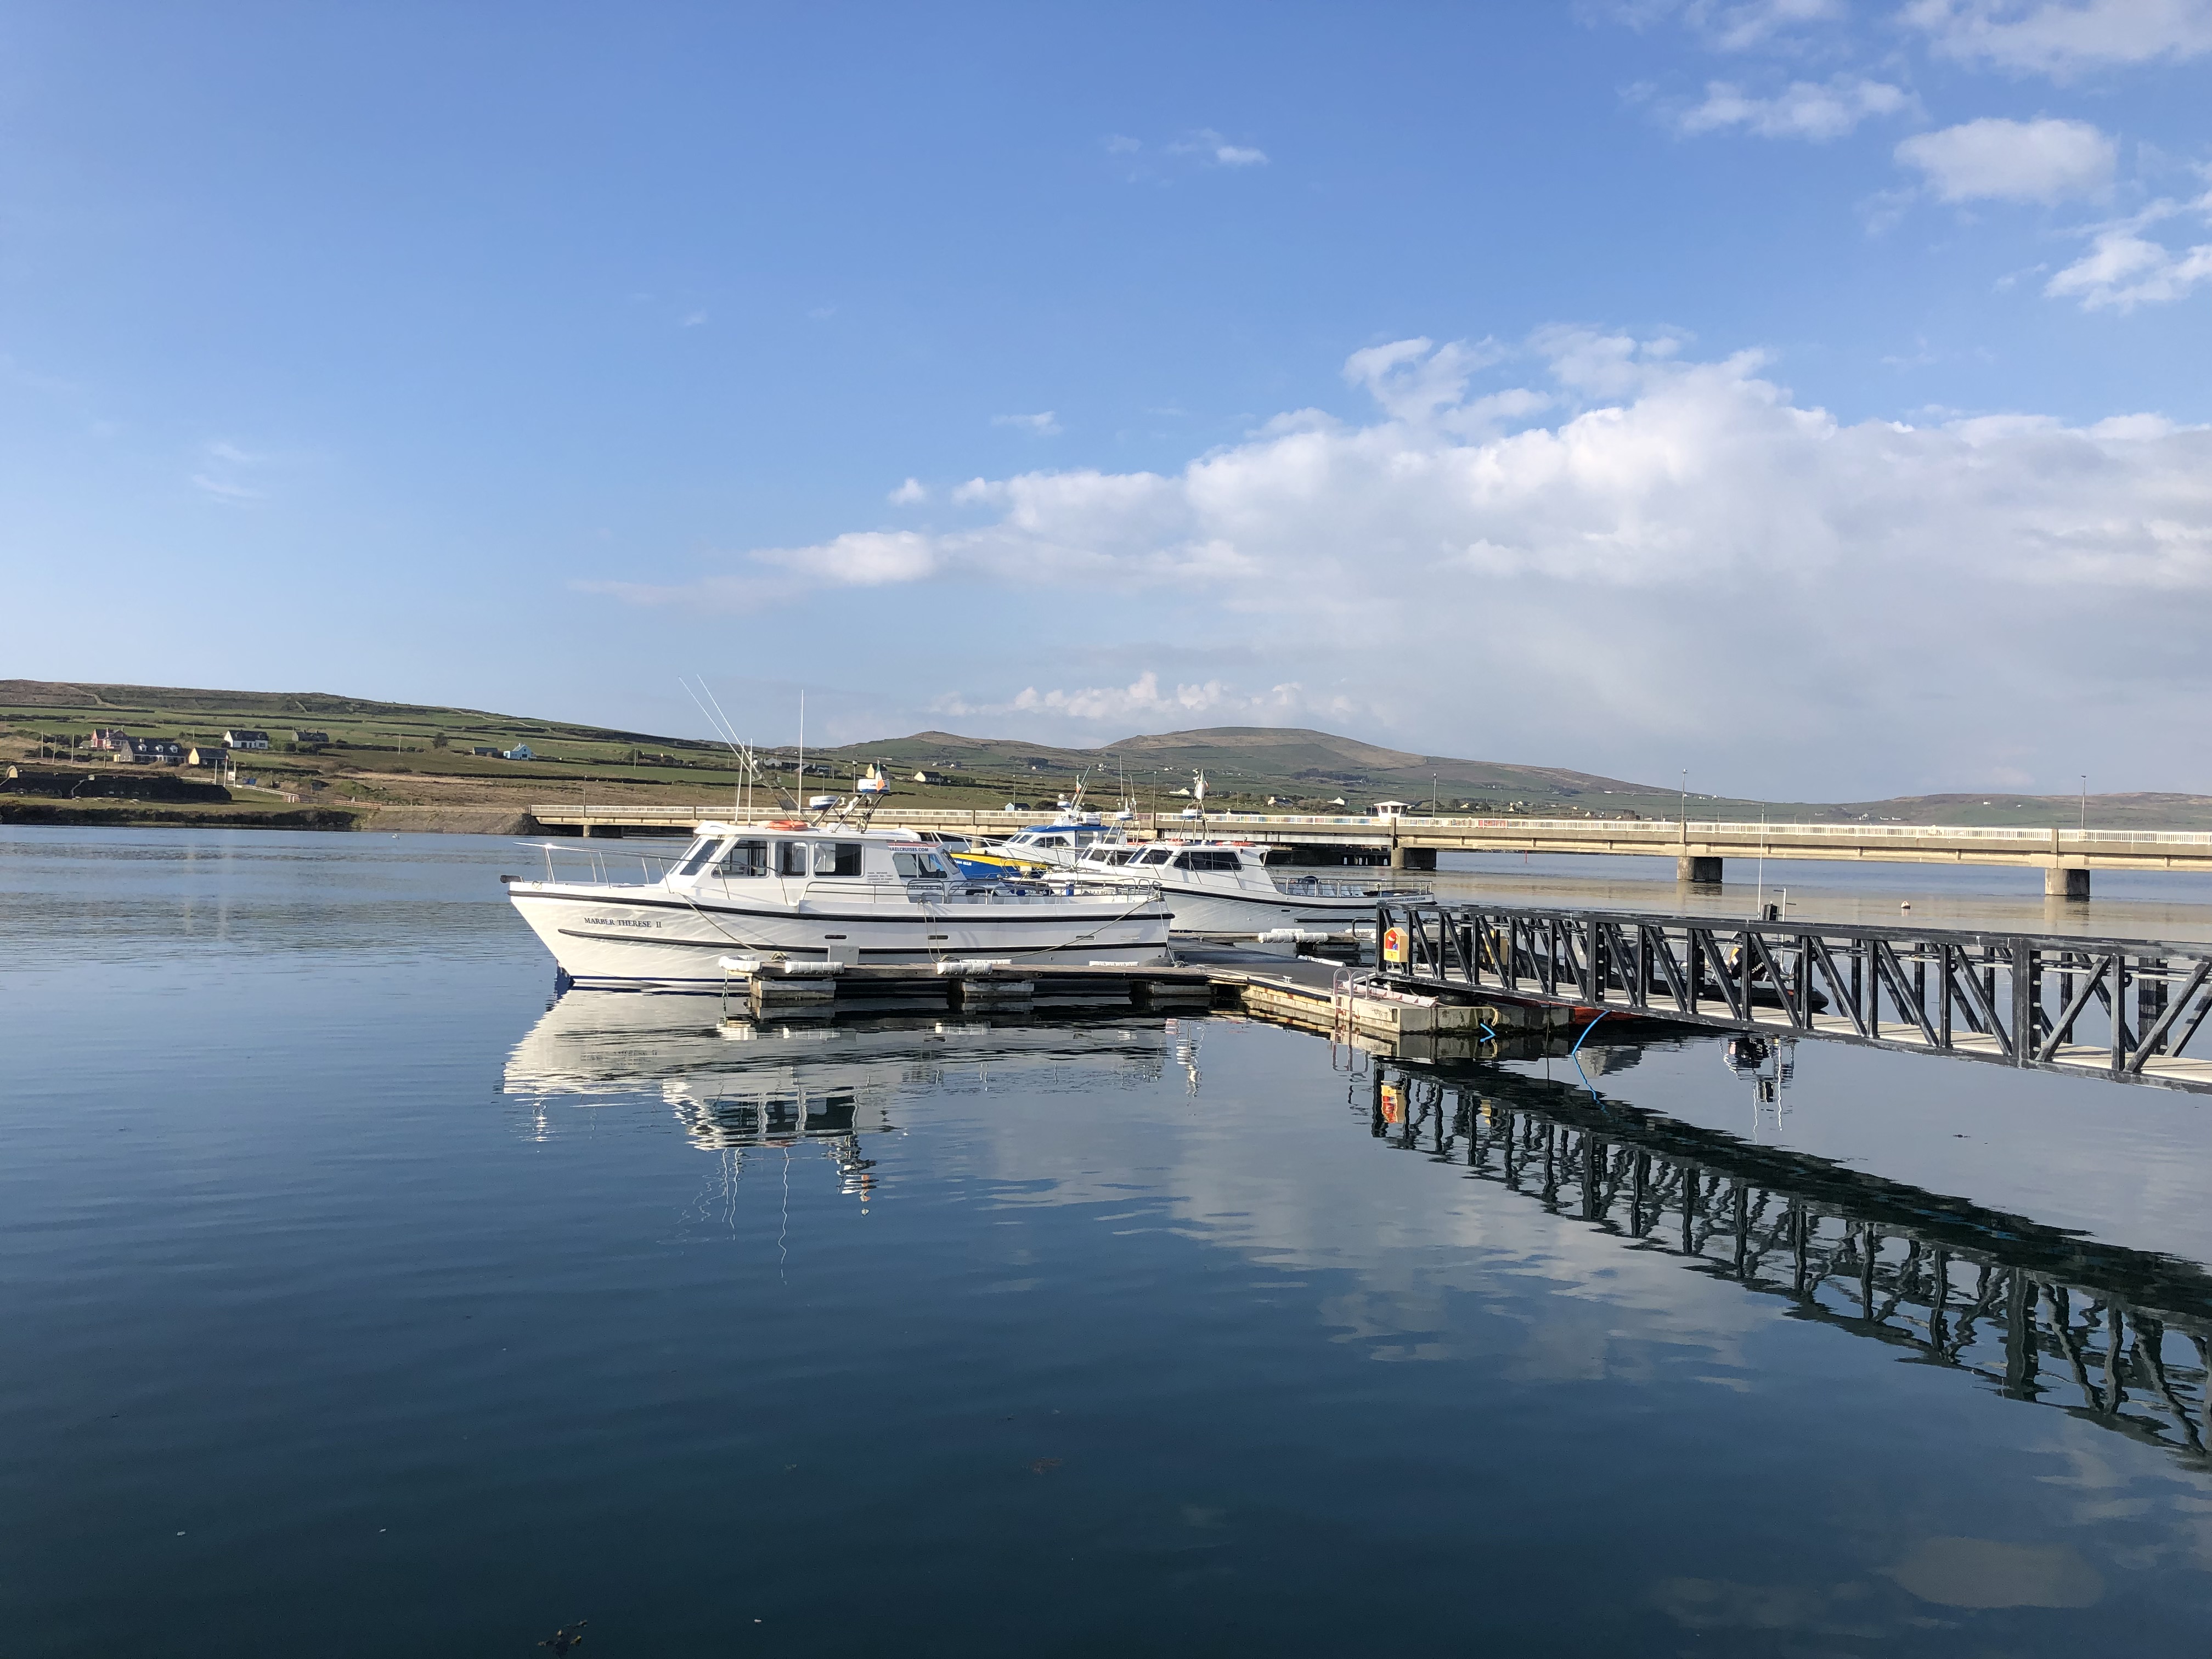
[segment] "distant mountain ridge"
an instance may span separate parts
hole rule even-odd
[[[869,763],[887,763],[897,799],[956,805],[995,805],[1012,799],[1050,804],[1087,775],[1090,801],[1110,805],[1126,784],[1140,805],[1164,805],[1202,769],[1214,799],[1249,808],[1273,796],[1285,810],[1325,810],[1338,799],[1360,811],[1387,798],[1452,810],[1470,800],[1484,810],[1673,817],[1684,804],[1678,785],[1640,783],[1562,768],[1418,754],[1310,728],[1237,726],[1134,735],[1095,748],[1073,748],[935,731],[808,750],[808,768],[828,786]],[[295,725],[325,727],[347,760],[345,789],[466,804],[574,783],[597,790],[727,787],[733,771],[726,744],[574,723],[313,692],[248,691],[16,679],[0,680],[0,723],[21,754],[36,756],[40,732],[114,725],[146,733],[204,734],[233,725],[267,727],[280,738]],[[1753,818],[1770,810],[1777,821],[1881,821],[1903,823],[2072,824],[2081,810],[2074,798],[1962,791],[1872,801],[1794,804],[1698,793],[1686,803],[1692,814]],[[2112,828],[2212,829],[2212,796],[2142,792],[2091,797],[2092,824]],[[469,755],[479,744],[506,750],[522,741],[560,765],[512,765]],[[763,749],[790,771],[796,745]]]
[[[1093,791],[1111,792],[1119,776],[1152,789],[1168,777],[1187,785],[1192,772],[1203,769],[1213,791],[1325,796],[1355,788],[1366,799],[1376,790],[1426,801],[1432,790],[1443,799],[1509,795],[1554,800],[1592,794],[1653,798],[1666,793],[1660,787],[1565,769],[1418,754],[1309,728],[1231,726],[1134,736],[1096,748],[1066,749],[1012,739],[977,738],[934,730],[821,751],[846,761],[882,760],[898,767],[977,769],[984,764],[1071,776],[1090,772]]]

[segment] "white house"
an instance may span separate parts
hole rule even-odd
[[[535,758],[534,753],[526,744],[519,744],[514,747],[503,752],[503,757],[511,760],[528,760]]]
[[[223,738],[226,747],[235,750],[265,750],[270,747],[270,738],[264,731],[240,729],[226,731]]]

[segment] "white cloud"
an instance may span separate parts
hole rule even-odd
[[[1687,135],[1737,126],[1762,137],[1827,141],[1845,136],[1869,117],[1897,114],[1912,106],[1913,100],[1904,89],[1893,84],[1840,74],[1824,83],[1794,81],[1784,93],[1764,98],[1749,95],[1731,82],[1710,82],[1704,101],[1677,118],[1677,129]]]
[[[992,425],[1021,428],[1040,435],[1056,435],[1063,429],[1056,419],[1054,411],[1047,410],[1036,413],[998,415],[992,417]]]
[[[1310,410],[1278,418],[1248,441],[1192,460],[1180,473],[1032,472],[961,485],[956,501],[1000,510],[992,526],[953,532],[852,532],[817,546],[752,553],[752,574],[791,574],[804,586],[872,585],[971,574],[1079,586],[1222,587],[1224,601],[1244,610],[1334,614],[1379,582],[1511,577],[1615,588],[1650,588],[1754,572],[1786,581],[1875,559],[2002,570],[2008,580],[2212,590],[2212,430],[2129,419],[2081,429],[2032,416],[1964,417],[1924,428],[1873,420],[1846,427],[1762,377],[1759,355],[1682,362],[1672,343],[1560,328],[1531,343],[1554,385],[1526,398],[1571,408],[1553,424],[1467,439],[1434,399],[1491,346],[1410,341],[1353,354],[1346,375],[1376,389],[1385,418],[1359,428]]]
[[[1714,49],[1729,52],[1789,50],[1804,45],[1791,33],[1809,25],[1840,21],[1848,16],[1847,0],[1617,0],[1613,9],[1620,20],[1638,27],[1675,15]]]
[[[2212,281],[2212,243],[2200,244],[2177,251],[2142,234],[2149,226],[2188,213],[2212,224],[2212,192],[2187,205],[2163,199],[2124,221],[2091,228],[2089,251],[2050,278],[2044,290],[2048,297],[2079,299],[2084,309],[2130,311],[2139,305],[2170,302]]]
[[[189,474],[190,486],[210,499],[230,505],[266,499],[267,490],[246,481],[246,476],[268,465],[272,458],[221,439],[201,445],[202,464],[200,469]]]
[[[202,473],[193,473],[189,481],[194,488],[211,498],[226,502],[235,502],[264,499],[265,491]]]
[[[690,311],[679,319],[679,326],[688,329],[702,325],[708,320],[708,313],[703,309]]]
[[[1233,143],[1212,129],[1200,129],[1188,137],[1167,146],[1169,153],[1196,156],[1222,167],[1235,168],[1267,165],[1270,157],[1257,147]]]
[[[1911,0],[1899,15],[1904,21],[1928,34],[1934,50],[1957,59],[2063,78],[2097,68],[2191,58],[2212,50],[2212,0]]]
[[[1848,14],[1844,0],[1745,0],[1735,4],[1694,3],[1691,9],[1696,21],[1719,49],[1743,52],[1768,45],[1787,31],[1813,23],[1840,21]]]
[[[926,502],[929,498],[929,491],[915,477],[908,477],[901,486],[888,494],[887,500],[895,505],[909,506]]]
[[[2044,203],[2095,194],[2110,184],[2117,156],[2114,140],[2087,122],[2046,118],[2024,122],[1996,118],[1984,118],[1903,140],[1893,152],[1899,161],[1921,171],[1940,199],[1954,202],[1981,198]]]
[[[1242,691],[1218,678],[1163,687],[1158,672],[1146,671],[1127,685],[1042,690],[1030,685],[1011,697],[995,702],[950,693],[932,705],[933,712],[954,717],[1039,716],[1126,726],[1146,722],[1232,719],[1271,725],[1290,719],[1339,718],[1358,712],[1350,700],[1341,696],[1310,695],[1299,682],[1284,682],[1256,694]]]
[[[2100,738],[2115,708],[2144,711],[2125,736],[2145,768],[2172,769],[2182,733],[2166,715],[2212,696],[2201,640],[2212,623],[2212,430],[2137,415],[2083,427],[2031,415],[1846,422],[1789,394],[1753,353],[1689,361],[1676,343],[1562,327],[1541,332],[1507,360],[1538,368],[1522,386],[1483,391],[1468,365],[1496,358],[1494,344],[1399,343],[1356,353],[1345,372],[1381,401],[1367,424],[1297,410],[1172,472],[1033,471],[962,485],[955,498],[988,514],[981,526],[933,533],[866,532],[747,556],[708,580],[619,589],[625,598],[732,610],[802,601],[813,591],[937,583],[991,592],[993,632],[946,645],[1002,666],[1007,690],[963,708],[1014,710],[1025,687],[1035,716],[1193,700],[1225,713],[1255,693],[1203,668],[1172,688],[1042,679],[1039,666],[1072,640],[1104,645],[1128,625],[1186,653],[1238,653],[1248,683],[1311,685],[1320,665],[1346,674],[1360,697],[1397,696],[1426,725],[1419,746],[1494,744],[1629,775],[1655,745],[1689,763],[1754,752],[1826,798],[1862,787],[1934,786],[1996,763],[2036,770],[2020,733],[2057,750]],[[1420,690],[1435,683],[1505,699],[1478,722]],[[1745,653],[1726,643],[1740,636],[1781,643]],[[1401,684],[1395,664],[1444,678]],[[1509,396],[1541,417],[1500,414]]]

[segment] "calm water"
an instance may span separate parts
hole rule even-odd
[[[0,830],[0,1654],[520,1655],[586,1619],[584,1656],[858,1653],[2205,1654],[2212,1623],[2212,1512],[2198,1331],[2212,1331],[2208,1112],[2197,1098],[1807,1043],[1768,1089],[1701,1040],[1441,1073],[1378,1063],[1255,1024],[1131,1018],[1068,1028],[935,1024],[740,1040],[720,1035],[711,1000],[550,994],[550,966],[505,907],[495,875],[528,855],[473,838]]]

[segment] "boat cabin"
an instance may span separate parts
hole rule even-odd
[[[1053,862],[1072,862],[1103,838],[1118,836],[1119,831],[1098,823],[1062,823],[1025,829],[998,843],[997,850],[1012,855],[1031,854]]]
[[[712,823],[701,825],[696,841],[667,872],[669,883],[763,879],[849,880],[859,883],[956,882],[966,879],[945,851],[903,835],[794,824],[747,829]]]

